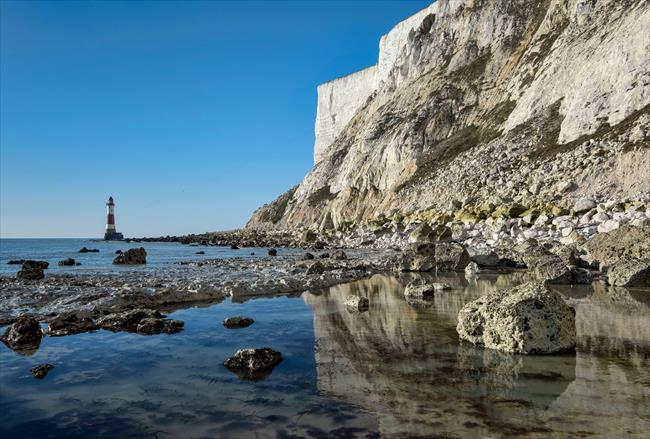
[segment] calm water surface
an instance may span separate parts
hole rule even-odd
[[[406,303],[401,282],[393,277],[380,276],[319,292],[305,292],[301,296],[259,299],[237,304],[229,302],[172,312],[171,317],[185,320],[185,330],[179,334],[149,336],[103,331],[58,338],[45,337],[38,351],[23,357],[0,344],[0,436],[25,438],[154,437],[292,438],[359,437],[647,437],[650,425],[650,293],[584,287],[561,290],[577,308],[578,347],[575,353],[541,357],[525,357],[480,350],[459,342],[455,330],[457,312],[466,303],[496,285],[506,287],[519,281],[516,275],[491,275],[471,284],[459,277],[440,278],[455,287],[429,302]],[[282,352],[285,359],[264,382],[242,381],[220,364],[241,347],[271,347]],[[342,304],[348,293],[369,297],[371,310],[360,315],[349,314]],[[256,320],[248,329],[228,330],[221,325],[223,317],[246,314]],[[46,361],[56,366],[42,382],[31,377],[30,368]]]

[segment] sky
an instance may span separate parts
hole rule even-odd
[[[0,237],[102,237],[108,195],[115,197],[117,230],[129,237],[175,235],[241,228],[256,208],[276,198],[303,178],[313,165],[314,125],[318,84],[377,63],[379,38],[403,19],[428,5],[431,0],[371,1],[237,1],[139,1],[41,1],[0,1]]]

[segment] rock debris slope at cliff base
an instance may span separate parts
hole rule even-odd
[[[455,239],[462,233],[480,235],[483,242],[508,237],[556,238],[576,242],[627,223],[646,226],[649,220],[650,169],[650,1],[587,0],[439,1],[398,25],[381,40],[378,65],[319,87],[315,166],[299,185],[256,211],[246,227],[256,229],[294,230],[300,228],[345,231],[398,223],[391,232],[401,232],[399,225],[422,221],[455,224]],[[356,94],[352,92],[355,80],[359,81]],[[551,222],[560,217],[563,227]],[[355,114],[345,113],[352,106]]]

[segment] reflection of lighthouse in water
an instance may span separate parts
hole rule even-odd
[[[107,206],[107,217],[106,228],[104,238],[106,240],[119,240],[123,239],[123,234],[116,232],[115,221],[114,207],[115,205],[112,196],[110,196],[106,204]]]

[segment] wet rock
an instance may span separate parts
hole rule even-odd
[[[22,270],[18,271],[16,275],[18,279],[29,280],[39,280],[44,278],[44,273],[43,269],[37,268],[31,268],[27,269],[23,268]]]
[[[205,253],[205,251],[198,251],[194,253],[197,255],[204,255]]]
[[[22,260],[12,260],[8,261],[7,265],[20,265],[26,260],[20,259]]]
[[[571,274],[571,284],[575,285],[579,284],[586,285],[590,284],[593,280],[593,276],[589,270],[585,268],[574,266],[569,267]]]
[[[606,233],[602,233],[595,236],[586,243],[585,246],[591,257],[596,260],[605,265],[612,265],[619,259],[625,257],[644,259],[650,258],[650,227],[640,227],[628,226]]]
[[[35,367],[31,369],[31,372],[34,377],[38,379],[43,379],[47,375],[49,371],[53,369],[54,367],[53,365],[48,363],[49,364],[43,364],[36,366]]]
[[[32,345],[37,347],[40,343],[43,334],[40,326],[37,320],[31,314],[23,314],[17,318],[15,322],[7,328],[4,334],[0,336],[0,340],[12,349],[20,348],[24,346]]]
[[[468,277],[475,277],[478,273],[479,269],[478,264],[475,263],[477,262],[470,262],[465,268],[465,275]]]
[[[21,260],[22,268],[26,270],[35,269],[39,269],[41,270],[48,269],[49,265],[49,263],[45,261],[29,260]]]
[[[455,271],[464,270],[466,266],[470,263],[470,258],[468,253],[464,246],[461,244],[453,242],[447,242],[443,243],[436,243],[435,248],[435,266],[438,271]]]
[[[273,248],[272,248],[268,250],[268,256],[277,256],[277,250]]]
[[[236,250],[240,248],[238,245],[234,244],[233,243],[230,247],[231,249]]]
[[[119,255],[123,253],[123,251],[119,249],[114,253],[118,255]]]
[[[608,274],[609,283],[614,286],[637,287],[650,287],[650,264],[643,260],[625,257],[620,259],[610,267],[607,274]]]
[[[309,266],[306,272],[307,275],[319,275],[324,273],[325,272],[325,268],[324,264],[318,261],[315,262]]]
[[[540,283],[527,283],[514,288],[492,292],[466,305],[459,313],[457,331],[461,339],[485,348],[520,354],[550,354],[574,349],[576,343],[575,312],[558,293],[552,292]]]
[[[412,297],[418,299],[429,299],[434,297],[436,289],[432,284],[422,280],[416,280],[407,284],[404,290],[404,294],[407,298]]]
[[[283,361],[281,353],[270,348],[250,348],[239,350],[231,357],[226,360],[223,364],[227,369],[236,374],[242,379],[254,381],[264,379],[271,373],[273,369]]]
[[[305,260],[311,260],[315,258],[315,257],[312,253],[306,252],[308,253],[305,253],[302,259]]]
[[[61,266],[72,266],[76,265],[76,261],[72,258],[68,258],[63,260],[58,261],[58,265]]]
[[[526,265],[533,273],[539,281],[551,284],[570,284],[572,280],[572,276],[571,271],[561,257],[552,253],[541,246],[537,245],[526,248],[522,257]]]
[[[177,333],[183,330],[184,326],[184,322],[180,320],[157,318],[142,318],[138,324],[136,329],[138,333],[151,335],[156,334],[165,333],[170,334]]]
[[[250,318],[241,316],[231,317],[227,318],[223,321],[223,325],[227,328],[232,329],[244,328],[249,326],[253,324],[254,320]]]
[[[323,252],[320,256],[321,259],[325,259],[330,257],[330,254],[326,252],[324,254]]]
[[[115,264],[146,264],[146,257],[147,253],[143,247],[133,248],[126,251],[116,257],[113,262]]]
[[[136,309],[107,315],[98,319],[97,322],[98,327],[115,331],[137,331],[140,321],[144,319],[160,319],[164,317],[159,311],[141,308],[140,309]]]
[[[347,260],[348,258],[346,253],[342,250],[336,250],[331,256],[332,259],[337,260]]]
[[[82,247],[79,251],[79,253],[95,253],[99,252],[99,249],[90,249],[86,247]]]
[[[72,312],[73,313],[64,313],[60,314],[48,323],[48,335],[53,336],[64,336],[78,333],[89,332],[97,329],[98,328],[94,321],[89,317],[82,317],[77,314]]]
[[[369,302],[367,298],[358,296],[350,295],[345,300],[344,304],[349,312],[353,313],[357,313],[367,311],[369,308]]]
[[[394,267],[399,271],[425,272],[433,270],[435,266],[435,260],[433,256],[429,256],[419,255],[414,252],[404,252],[402,255],[398,256]]]

